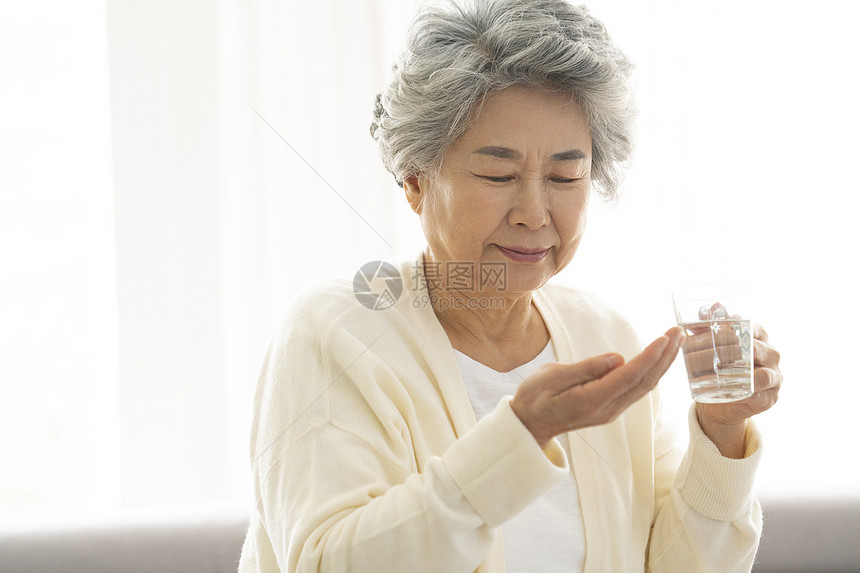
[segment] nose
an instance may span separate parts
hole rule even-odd
[[[541,178],[530,178],[522,180],[516,194],[514,202],[509,213],[509,221],[511,225],[533,229],[538,229],[549,224],[550,220],[549,203],[549,198],[544,182]]]

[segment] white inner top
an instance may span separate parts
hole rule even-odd
[[[583,571],[585,552],[585,536],[576,482],[572,470],[568,477],[535,501],[522,512],[502,526],[504,541],[506,569],[508,573],[531,573],[537,571],[548,573],[563,573],[579,572]],[[499,372],[488,367],[455,350],[456,357],[475,416],[479,420],[492,411],[503,397],[515,394],[518,384],[545,364],[556,360],[551,341],[539,355],[529,362],[508,372]],[[569,452],[565,437],[560,437],[563,446]]]

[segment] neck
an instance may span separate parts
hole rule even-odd
[[[532,293],[525,293],[515,296],[509,294],[472,292],[439,290],[431,292],[434,302],[434,310],[446,331],[452,331],[460,338],[471,337],[490,345],[521,340],[529,334],[539,316],[532,302]]]
[[[507,370],[526,362],[540,351],[548,341],[548,334],[542,319],[533,302],[532,292],[499,292],[492,288],[481,290],[461,290],[446,288],[446,280],[432,280],[430,275],[427,281],[435,313],[454,348],[486,364],[490,362],[500,370]],[[425,255],[425,274],[431,259]]]

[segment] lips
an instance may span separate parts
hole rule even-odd
[[[544,259],[549,251],[549,248],[543,248],[539,247],[535,248],[518,246],[508,247],[503,247],[499,245],[496,245],[499,250],[507,257],[516,262],[523,262],[525,263],[538,262]]]

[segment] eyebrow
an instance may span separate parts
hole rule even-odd
[[[513,159],[515,160],[522,159],[522,154],[515,150],[508,148],[497,146],[488,146],[478,149],[473,153],[486,155],[502,159]],[[554,154],[549,159],[553,161],[567,161],[585,159],[586,157],[585,153],[578,149],[574,149]]]

